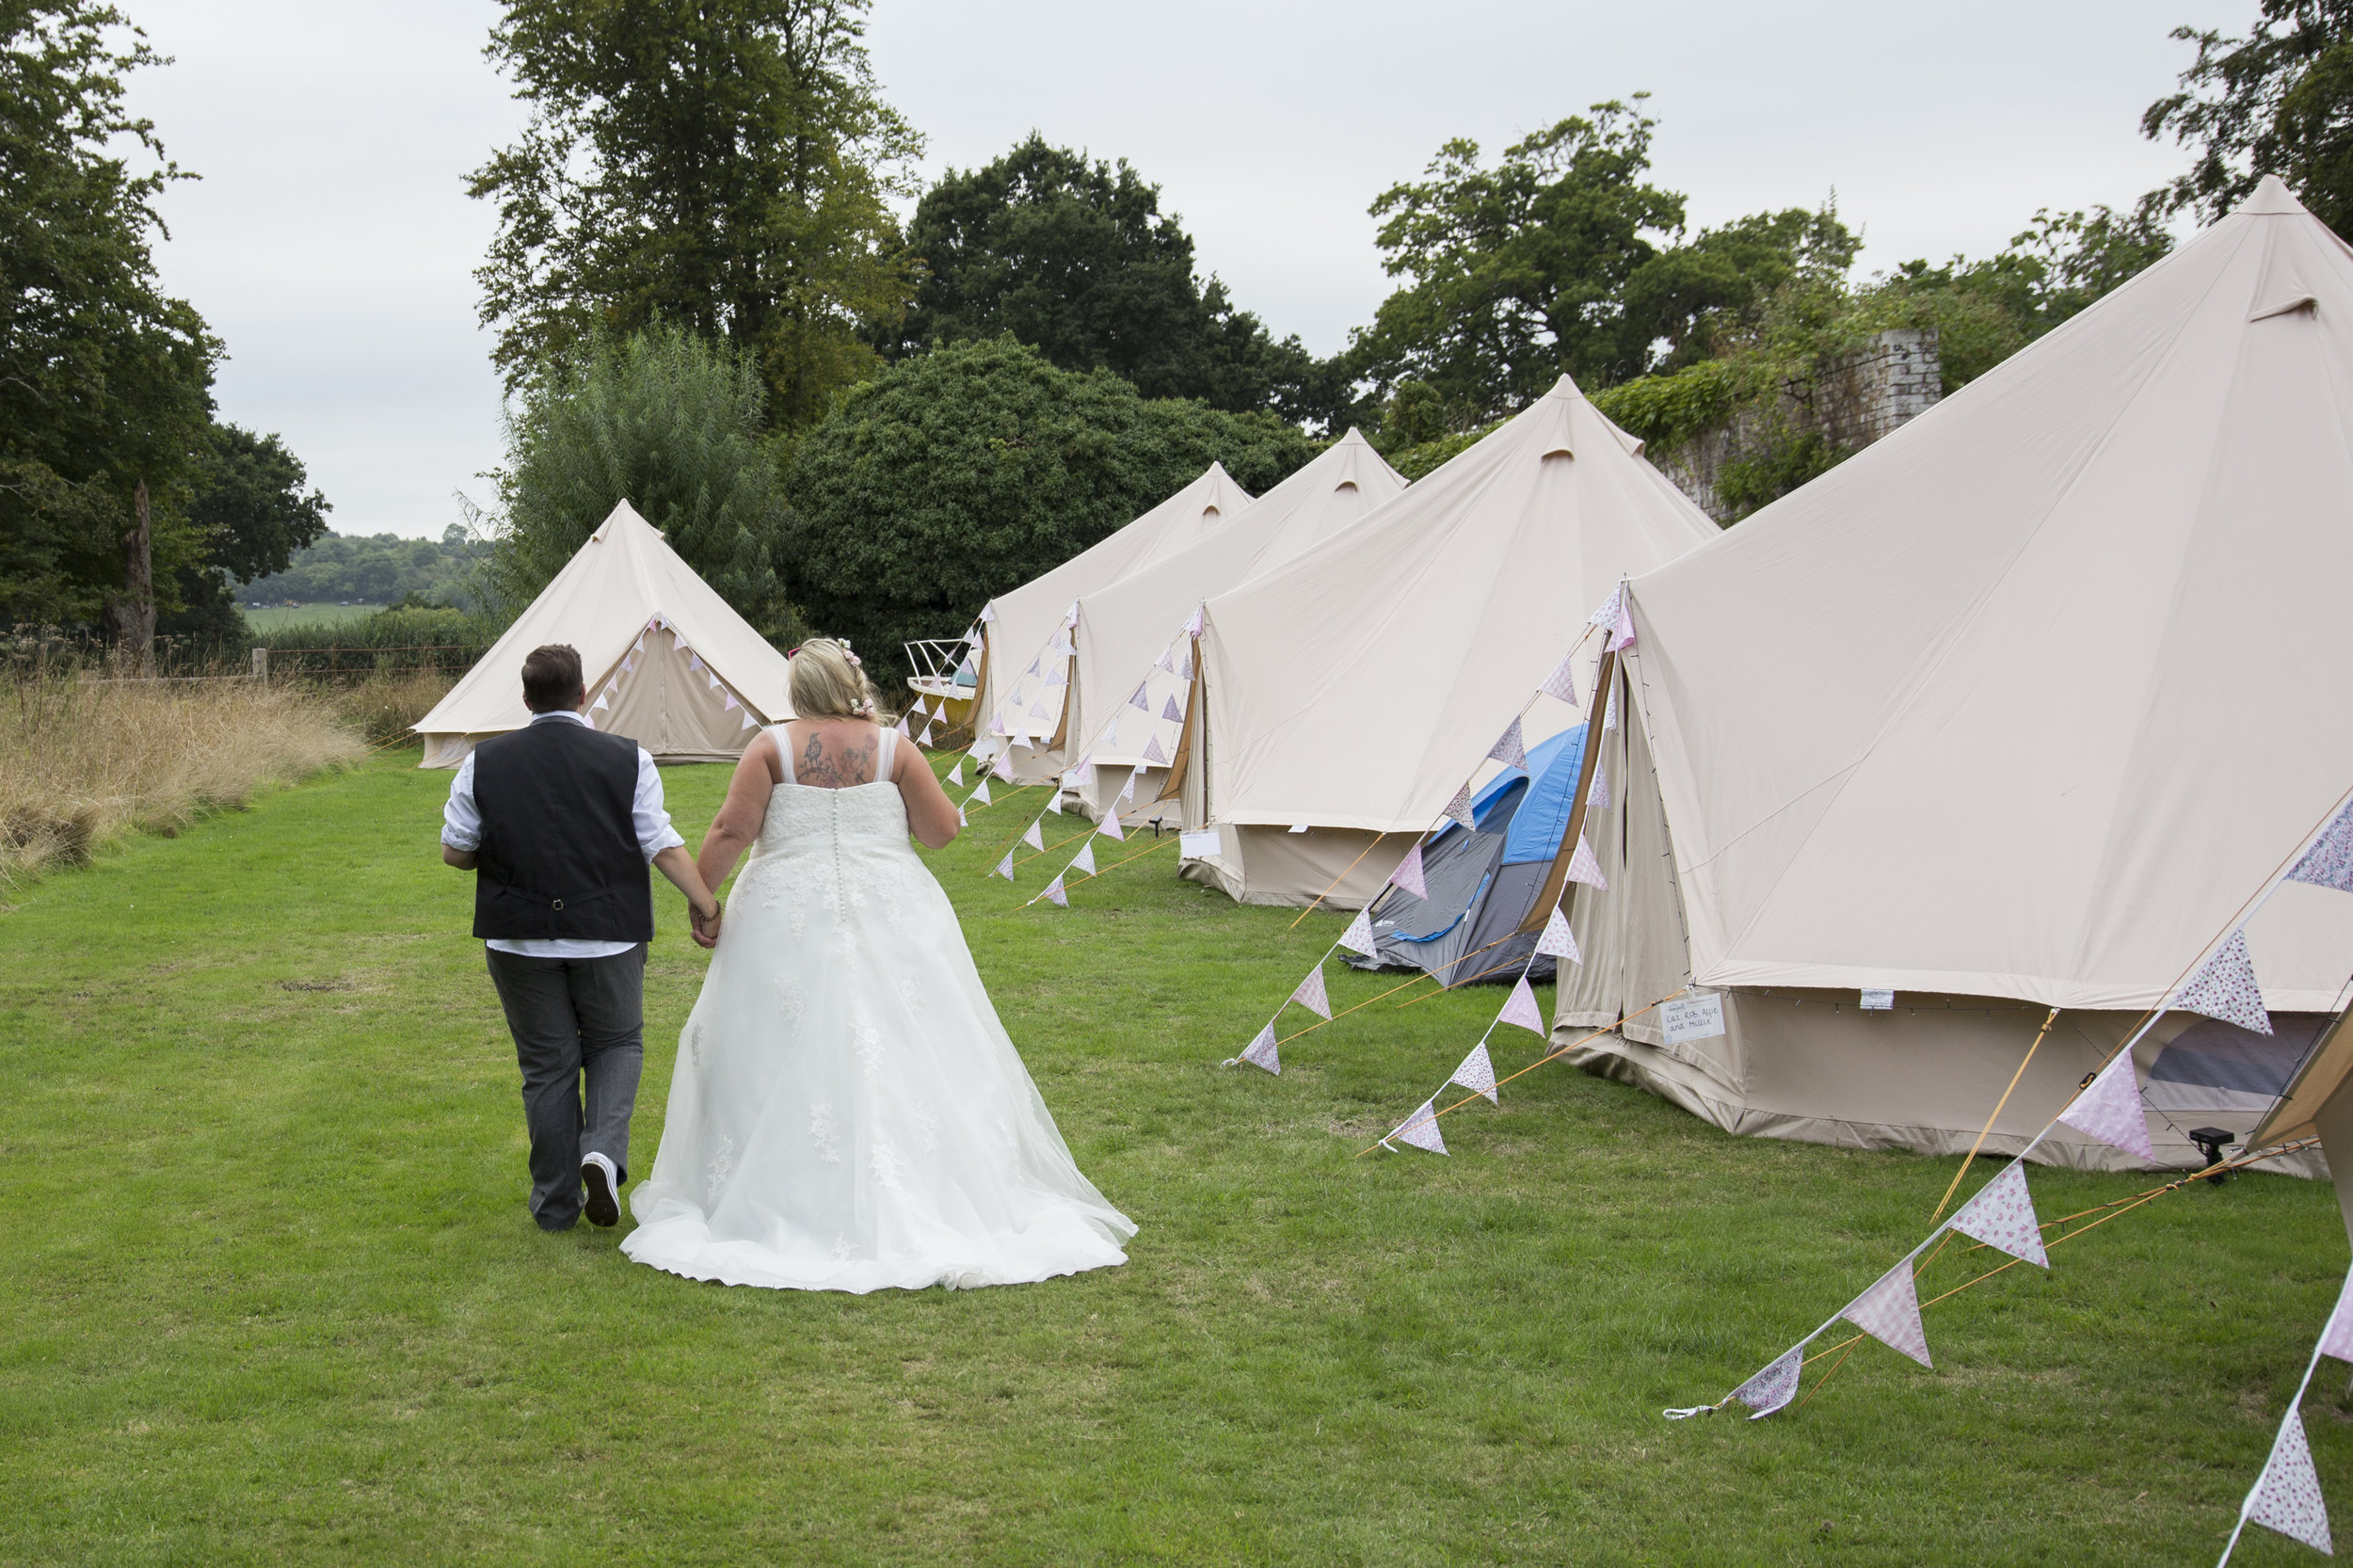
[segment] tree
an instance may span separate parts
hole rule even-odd
[[[160,60],[114,7],[73,0],[0,0],[0,617],[57,623],[94,623],[122,598],[134,491],[144,481],[151,496],[152,567],[164,608],[171,608],[176,568],[200,559],[200,538],[185,514],[191,471],[203,449],[210,420],[210,382],[219,347],[193,308],[160,292],[149,242],[162,228],[153,201],[180,170],[168,160],[151,123],[123,108],[125,74]]]
[[[305,495],[306,469],[277,435],[259,435],[233,424],[214,424],[193,470],[188,518],[201,543],[202,555],[175,568],[180,608],[159,620],[158,632],[218,648],[241,645],[247,632],[230,586],[286,571],[296,554],[325,535],[330,504],[315,488]]]
[[[1255,315],[1234,308],[1220,280],[1197,280],[1193,245],[1176,216],[1160,212],[1160,191],[1123,160],[1115,165],[1048,145],[1037,132],[984,168],[948,172],[922,196],[907,232],[908,253],[921,265],[921,280],[904,322],[877,336],[886,355],[902,360],[936,344],[984,340],[1008,332],[1064,371],[1112,370],[1149,397],[1193,397],[1230,411],[1274,408],[1291,420],[1328,421],[1335,383],[1294,337],[1276,344]]]
[[[486,571],[489,587],[508,616],[518,613],[572,557],[618,503],[626,499],[719,594],[763,632],[779,633],[791,626],[778,563],[787,512],[764,415],[762,382],[750,356],[676,328],[657,327],[618,339],[596,338],[563,370],[536,382],[507,425],[507,462],[497,477],[503,515]]]
[[[872,371],[875,357],[864,335],[873,322],[895,320],[912,290],[888,199],[904,192],[920,139],[879,97],[861,41],[867,0],[701,0],[691,7],[643,0],[508,0],[486,53],[513,74],[533,116],[519,140],[472,174],[469,195],[499,202],[499,231],[481,269],[481,320],[501,329],[494,358],[516,391],[551,365],[560,371],[599,332],[622,335],[660,321],[728,341],[765,380],[768,416],[788,430],[811,424],[835,392]]]
[[[812,628],[853,638],[876,672],[903,668],[902,642],[959,632],[987,599],[1041,574],[1128,523],[1221,461],[1242,487],[1258,494],[1312,457],[1317,444],[1270,413],[1228,414],[1188,400],[1147,400],[1112,371],[1066,372],[1010,336],[948,346],[901,361],[852,392],[796,449],[792,479],[797,595]]]
[[[2259,19],[2246,39],[2225,39],[2218,31],[2179,27],[2170,36],[2197,45],[2197,57],[2179,78],[2183,89],[2151,104],[2142,117],[2142,133],[2153,141],[2170,132],[2177,144],[2198,150],[2191,169],[2143,199],[2143,216],[2165,216],[2186,209],[2211,223],[2244,201],[2265,173],[2280,175],[2319,218],[2341,234],[2353,231],[2353,0],[2261,0]]]

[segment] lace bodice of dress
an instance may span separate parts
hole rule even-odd
[[[874,782],[838,789],[802,785],[792,780],[791,749],[779,726],[776,732],[789,779],[774,787],[755,848],[760,856],[891,851],[912,858],[904,801],[889,776],[895,757],[896,733],[884,729]]]

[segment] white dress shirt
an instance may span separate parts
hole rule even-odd
[[[640,849],[648,864],[664,848],[683,845],[683,838],[674,830],[664,806],[662,782],[648,752],[637,749],[637,772],[632,807],[633,826]],[[445,809],[441,843],[462,851],[477,850],[482,837],[481,817],[473,793],[474,755],[471,751],[458,767]],[[567,938],[496,938],[486,941],[488,949],[520,955],[551,958],[600,958],[627,952],[638,943]],[[536,714],[532,724],[567,721],[587,727],[587,721],[576,712],[559,711]]]

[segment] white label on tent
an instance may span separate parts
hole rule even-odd
[[[1678,1045],[1693,1040],[1721,1036],[1725,1033],[1721,993],[1705,992],[1663,1002],[1660,1011],[1663,1032],[1669,1045]]]
[[[1287,831],[1290,834],[1303,834],[1309,831],[1309,824],[1298,824],[1289,827]]]
[[[1864,1010],[1893,1011],[1895,992],[1891,989],[1872,989],[1866,988],[1860,991],[1860,1007]]]
[[[1222,841],[1218,830],[1211,829],[1198,832],[1187,831],[1180,834],[1180,855],[1183,858],[1193,859],[1211,857],[1220,852]]]

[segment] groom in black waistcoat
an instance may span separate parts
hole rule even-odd
[[[473,936],[486,939],[487,962],[516,1045],[530,1141],[531,1211],[545,1231],[568,1230],[583,1211],[599,1226],[618,1222],[617,1192],[627,1178],[628,1130],[642,1064],[642,993],[647,947],[654,933],[648,864],[662,871],[688,898],[699,941],[719,911],[664,808],[661,779],[648,753],[628,739],[596,732],[584,715],[587,701],[580,655],[567,644],[536,648],[522,664],[523,698],[535,716],[524,728],[483,742],[461,762],[444,815],[444,862],[477,873]]]

